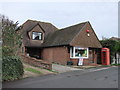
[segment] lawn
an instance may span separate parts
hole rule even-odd
[[[110,64],[113,66],[120,66],[120,64]]]
[[[31,68],[25,68],[26,71],[29,71],[37,74],[41,74],[43,73],[35,69]]]

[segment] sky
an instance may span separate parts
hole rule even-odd
[[[99,39],[102,39],[102,37],[110,38],[111,37],[118,37],[118,2],[116,1],[110,1],[102,2],[104,1],[97,2],[93,1],[91,2],[85,1],[87,2],[75,2],[74,0],[70,2],[63,2],[65,1],[59,2],[38,2],[34,0],[35,1],[26,2],[17,0],[19,1],[17,2],[7,2],[9,1],[4,2],[0,2],[0,10],[1,14],[3,14],[8,17],[15,22],[18,21],[20,26],[22,24],[29,19],[36,20],[44,22],[49,22],[56,26],[56,27],[60,29],[63,28],[83,22],[88,21],[91,23],[91,24]]]

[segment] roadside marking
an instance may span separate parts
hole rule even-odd
[[[112,67],[105,67],[107,68],[102,68],[95,70],[91,70],[91,72],[99,71],[111,68]]]

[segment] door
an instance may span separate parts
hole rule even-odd
[[[89,61],[90,63],[94,63],[94,52],[91,48],[91,50],[89,50]]]

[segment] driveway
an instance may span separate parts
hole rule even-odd
[[[83,69],[72,68],[74,67],[60,65],[56,64],[52,64],[52,69],[53,71],[57,71],[59,73],[67,72],[72,71],[81,70]]]

